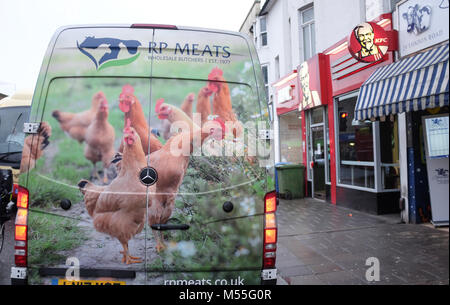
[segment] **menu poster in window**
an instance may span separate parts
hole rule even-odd
[[[425,119],[427,138],[428,153],[430,158],[439,158],[448,157],[449,153],[449,116],[440,116],[442,117],[437,117]]]
[[[427,172],[432,214],[432,222],[435,226],[442,225],[448,225],[449,221],[449,164],[448,160],[449,148],[449,116],[448,115],[439,115],[423,117],[424,133],[426,144],[426,154]]]

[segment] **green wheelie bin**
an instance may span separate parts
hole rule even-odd
[[[278,189],[280,198],[289,200],[294,199],[303,198],[305,193],[304,190],[304,176],[305,166],[301,164],[280,164],[276,166],[278,178]]]

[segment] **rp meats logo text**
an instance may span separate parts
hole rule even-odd
[[[90,36],[85,38],[85,40],[80,44],[77,40],[77,46],[79,50],[89,58],[95,65],[97,70],[101,70],[108,67],[115,66],[120,66],[129,64],[136,60],[139,56],[138,47],[142,44],[136,40],[124,40],[113,38],[97,38],[94,36]],[[125,52],[127,54],[121,54]]]

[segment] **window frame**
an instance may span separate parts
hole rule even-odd
[[[281,126],[281,121],[283,118],[283,116],[291,115],[295,115],[299,118],[300,122],[300,126],[299,130],[301,134],[302,127],[302,123],[300,118],[301,116],[301,111],[297,109],[294,109],[294,110],[284,113],[278,116],[279,118],[279,126]],[[281,160],[283,155],[282,150],[282,139],[285,139],[281,137],[282,133],[282,128],[278,128],[279,145],[279,150],[280,162]],[[301,147],[299,152],[301,160],[300,164],[304,163],[302,152],[304,144],[300,136],[299,141]]]
[[[356,166],[356,164],[363,166],[369,166],[373,167],[374,175],[374,188],[363,187],[339,182],[341,169],[340,170],[341,160],[340,156],[339,127],[339,120],[338,105],[340,101],[344,101],[359,95],[359,89],[354,91],[335,97],[333,101],[334,105],[334,112],[335,148],[335,156],[336,160],[335,164],[336,176],[336,186],[341,187],[376,193],[400,192],[400,189],[385,189],[383,185],[382,168],[387,165],[381,162],[380,130],[380,122],[376,121],[372,122],[373,150],[373,161],[366,161],[362,162],[354,161]]]
[[[302,47],[299,48],[300,53],[300,58],[304,59],[301,61],[306,61],[315,55],[315,21],[314,6],[310,5],[303,8],[299,9],[298,13],[299,15],[299,35],[301,39],[300,39],[299,43]],[[306,47],[304,43],[304,28],[308,28],[309,34],[309,47],[310,57],[307,58],[306,53]],[[303,13],[307,11],[312,9],[313,13],[313,19],[306,22],[304,22],[303,17]],[[314,27],[314,43],[313,45],[312,36],[313,32],[312,29],[313,25]]]
[[[259,19],[259,35],[258,35],[260,39],[260,46],[262,47],[266,47],[268,46],[268,42],[267,25],[267,16],[261,16]],[[264,32],[261,25],[263,23],[260,21],[264,20],[265,28]],[[264,44],[263,34],[265,34],[266,38],[265,40],[267,42]]]

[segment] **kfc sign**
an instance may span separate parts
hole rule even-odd
[[[331,86],[327,84],[330,79],[329,70],[329,65],[328,56],[321,53],[319,53],[301,64],[298,69],[298,80],[300,92],[299,97],[299,111],[323,105],[328,103],[327,97]]]
[[[388,50],[390,41],[389,35],[382,27],[375,23],[371,22],[367,22],[358,25],[354,28],[352,33],[349,38],[349,51],[354,58],[359,61],[369,63],[378,61],[382,59]]]

